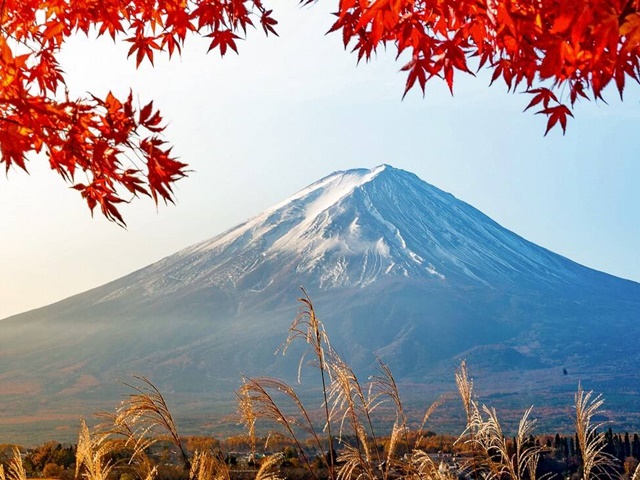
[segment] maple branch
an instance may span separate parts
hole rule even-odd
[[[635,0],[627,0],[623,7],[621,12],[618,18],[618,25],[621,26],[627,18],[630,15],[638,12],[637,8],[634,7]]]
[[[0,115],[0,121],[2,121],[13,124],[17,126],[23,126],[22,124],[15,120],[14,119],[2,117]]]
[[[18,39],[13,33],[7,31],[4,26],[0,26],[0,31],[4,34],[10,39],[20,44],[21,44],[32,52],[32,54],[39,55],[42,51],[42,49],[38,50],[33,47],[27,43],[27,41],[22,39]],[[4,2],[7,0],[3,0],[3,9],[4,7]],[[0,19],[2,14],[0,13]]]

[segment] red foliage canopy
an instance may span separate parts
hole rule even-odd
[[[66,38],[79,32],[105,34],[130,43],[129,55],[134,56],[138,65],[145,59],[153,63],[155,52],[180,53],[187,35],[194,34],[210,38],[210,47],[223,55],[230,49],[237,51],[237,41],[248,26],[260,26],[266,34],[275,33],[276,21],[261,0],[2,0],[0,7],[0,163],[26,169],[27,155],[43,151],[53,169],[82,194],[92,211],[97,205],[108,219],[124,224],[116,205],[140,194],[149,195],[156,201],[172,201],[172,184],[186,174],[186,165],[171,156],[171,149],[161,137],[164,126],[161,115],[149,104],[136,109],[130,96],[120,100],[110,93],[105,97],[70,98],[56,56]],[[424,91],[427,81],[435,77],[443,78],[453,92],[455,70],[469,73],[485,66],[493,70],[492,82],[501,77],[511,91],[522,85],[533,97],[528,107],[548,117],[547,132],[559,123],[564,132],[571,109],[580,97],[602,99],[603,89],[614,80],[621,96],[628,78],[639,81],[640,0],[341,0],[331,31],[341,31],[345,46],[352,45],[359,59],[369,60],[379,45],[394,44],[400,54],[406,52],[411,59],[402,69],[407,72],[405,93],[417,84]],[[77,171],[86,173],[86,183],[75,183]],[[560,98],[555,94],[563,88],[568,98]]]
[[[345,46],[354,41],[358,57],[369,59],[378,45],[393,41],[399,52],[409,51],[411,59],[403,68],[408,74],[405,93],[417,83],[424,92],[427,81],[434,77],[443,78],[452,91],[455,70],[471,73],[468,60],[476,57],[476,68],[487,66],[493,70],[492,82],[501,77],[511,91],[522,84],[534,96],[525,110],[535,106],[543,107],[537,112],[548,117],[546,133],[559,122],[564,132],[568,116],[572,116],[571,109],[553,94],[565,86],[568,93],[566,101],[572,108],[580,97],[602,99],[603,89],[614,79],[621,98],[627,77],[639,82],[640,24],[640,0],[372,0],[342,0],[333,30],[342,30]]]

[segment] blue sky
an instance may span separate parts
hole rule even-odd
[[[607,96],[609,104],[581,103],[564,137],[558,129],[543,137],[546,119],[523,111],[529,96],[508,93],[501,83],[488,88],[488,74],[456,77],[454,98],[439,80],[429,84],[425,99],[417,89],[401,100],[405,78],[392,51],[382,52],[371,63],[356,65],[356,57],[343,50],[339,35],[324,35],[332,20],[324,4],[299,9],[294,3],[275,10],[280,36],[265,38],[260,31],[249,31],[237,57],[233,52],[221,60],[217,53],[206,54],[207,42],[188,41],[183,57],[135,69],[134,62],[126,60],[126,45],[76,39],[66,47],[61,58],[72,94],[114,92],[124,95],[131,86],[141,104],[153,99],[170,123],[166,133],[176,152],[194,171],[176,185],[177,205],[156,208],[150,200],[137,201],[122,210],[129,227],[125,231],[97,215],[92,220],[83,201],[37,157],[32,160],[29,175],[13,170],[0,178],[0,225],[2,236],[0,255],[0,318],[48,304],[122,276],[200,240],[207,239],[239,223],[333,171],[388,163],[411,172],[476,207],[503,225],[530,240],[585,265],[640,282],[640,171],[639,152],[640,88],[630,88],[623,103],[612,90]]]

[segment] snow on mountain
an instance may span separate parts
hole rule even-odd
[[[584,283],[585,268],[534,244],[505,229],[471,206],[421,180],[413,174],[385,165],[370,170],[360,169],[336,172],[303,189],[289,198],[242,224],[209,240],[185,249],[139,272],[137,286],[146,296],[214,285],[223,288],[238,288],[250,293],[260,292],[267,288],[280,276],[289,276],[294,282],[317,285],[321,289],[345,287],[364,287],[384,277],[411,277],[444,282],[454,281],[495,287],[522,284],[554,286]],[[106,301],[127,293],[124,289],[108,293]]]

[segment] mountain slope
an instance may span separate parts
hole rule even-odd
[[[210,240],[186,249],[142,271],[136,284],[148,296],[214,285],[257,294],[277,280],[272,275],[288,273],[313,282],[322,290],[339,287],[365,286],[382,277],[400,276],[461,282],[493,287],[528,284],[535,286],[588,288],[595,277],[599,286],[609,281],[604,274],[590,270],[529,242],[501,227],[476,209],[419,180],[415,175],[383,165],[375,169],[337,172],[313,184],[285,201],[241,225]],[[103,300],[127,294],[122,288]],[[618,289],[630,283],[612,281]]]
[[[21,392],[32,392],[36,409],[79,408],[83,401],[113,401],[113,381],[133,371],[150,376],[163,389],[196,396],[215,390],[224,401],[239,382],[239,373],[295,376],[297,361],[273,356],[295,314],[299,284],[308,290],[337,347],[360,372],[369,372],[374,352],[390,364],[400,380],[415,382],[450,380],[456,359],[464,355],[487,380],[492,391],[501,388],[522,389],[522,384],[510,382],[528,372],[537,372],[529,388],[543,392],[553,387],[559,394],[574,388],[578,378],[556,378],[563,369],[629,394],[639,357],[634,344],[640,333],[640,285],[586,268],[534,244],[505,229],[474,208],[404,171],[384,165],[371,170],[359,169],[333,173],[241,225],[108,284],[46,307],[0,321],[0,391],[7,406],[0,420],[26,408]]]

